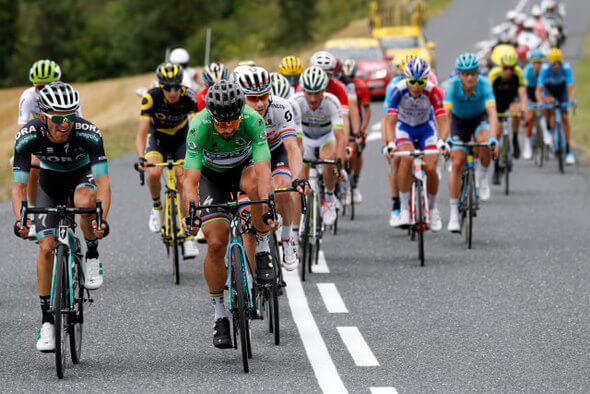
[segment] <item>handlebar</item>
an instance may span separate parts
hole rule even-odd
[[[56,207],[28,207],[28,203],[26,199],[23,199],[21,203],[21,228],[27,227],[26,223],[28,213],[39,214],[97,214],[97,225],[99,229],[102,227],[102,219],[103,209],[101,200],[96,200],[96,208],[89,208],[67,207],[64,205],[59,205]]]
[[[167,167],[171,169],[172,168],[176,166],[179,166],[184,164],[184,159],[173,161],[175,160],[167,160],[166,162],[156,163],[144,163],[143,166],[145,170],[145,168],[154,167]],[[134,165],[135,170],[139,172],[140,184],[142,187],[145,183],[145,172],[143,171],[139,171],[137,162],[136,164],[135,162]]]
[[[303,159],[304,164],[308,164],[313,167],[324,164],[327,165],[336,165],[339,173],[342,169],[342,163],[340,159],[339,157],[337,160],[325,160],[307,159]]]
[[[302,214],[306,213],[306,203],[305,196],[304,194],[299,192],[296,188],[291,187],[289,188],[278,188],[274,190],[275,194],[278,193],[289,192],[295,192],[299,194],[300,196]]]
[[[396,157],[406,157],[410,156],[415,157],[420,157],[430,155],[437,155],[441,152],[437,149],[427,149],[425,150],[404,151],[394,152],[392,155]]]

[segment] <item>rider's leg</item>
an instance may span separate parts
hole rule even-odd
[[[39,239],[39,246],[40,250],[37,262],[37,274],[39,294],[42,313],[42,323],[54,323],[53,315],[50,312],[50,297],[52,281],[52,276],[54,253],[54,248],[56,244],[55,238],[52,236],[49,236]]]
[[[323,168],[323,176],[326,189],[328,196],[333,193],[336,186],[337,178],[335,171],[336,167],[333,165],[325,165]],[[335,141],[329,141],[323,145],[320,151],[320,160],[336,160],[336,146]]]
[[[152,167],[147,169],[148,173],[147,182],[153,202],[155,209],[161,209],[161,202],[160,198],[161,186],[161,181],[162,167]],[[163,162],[163,156],[158,152],[153,151],[148,153],[145,157],[148,163],[152,164],[157,163]]]
[[[399,189],[399,193],[401,205],[401,210],[405,210],[409,211],[409,205],[411,186],[412,181],[411,172],[413,161],[413,157],[401,157],[400,160],[400,165],[399,169],[397,173],[397,177]],[[412,143],[406,143],[398,146],[398,151],[413,151],[414,147]]]
[[[227,220],[204,222],[202,229],[207,239],[207,252],[204,261],[204,273],[209,289],[211,301],[215,311],[215,320],[228,316],[223,297],[225,284],[227,279],[227,272],[225,264],[225,257],[229,240],[229,224]]]
[[[34,206],[36,201],[38,183],[40,172],[39,165],[40,167],[40,161],[35,155],[31,155],[31,166],[27,186],[27,191],[28,201],[29,205]]]
[[[436,197],[438,193],[439,183],[439,178],[436,169],[437,164],[439,155],[429,155],[424,157],[424,170],[426,174],[427,178],[427,184],[426,186],[428,195],[429,203],[430,210],[436,206]]]
[[[555,126],[554,112],[552,110],[548,109],[544,109],[544,115],[547,122],[548,128],[551,133]],[[553,101],[553,97],[548,95],[547,95],[543,97],[543,103],[546,105],[551,105]]]
[[[564,110],[562,110],[561,117],[564,130],[565,134],[566,144],[566,153],[570,153],[570,125],[568,113]]]
[[[176,182],[176,189],[177,187],[179,201],[183,201],[183,185],[184,167],[182,166],[176,166],[175,168]],[[184,212],[184,208],[181,203],[181,216],[184,217],[188,215],[188,212]]]
[[[281,239],[286,240],[290,240],[291,236],[291,227],[293,223],[293,218],[294,212],[293,205],[293,201],[291,193],[276,193],[275,198],[277,205],[277,210],[282,218],[282,224]],[[277,168],[273,173],[273,184],[275,188],[288,188],[291,184],[291,177],[285,172],[280,172]]]
[[[458,202],[462,181],[462,176],[463,166],[465,161],[466,153],[465,149],[458,147],[452,149],[451,155],[452,167],[451,173],[449,177],[449,189],[450,203],[451,215],[458,215]]]

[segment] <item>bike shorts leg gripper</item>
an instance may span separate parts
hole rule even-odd
[[[46,237],[56,237],[57,235],[57,229],[55,228],[48,228],[37,232],[36,235],[38,241]]]
[[[76,190],[80,189],[81,188],[88,188],[96,192],[97,189],[95,184],[89,183],[82,183],[78,185],[77,185],[75,189]]]
[[[230,219],[229,221],[229,216],[227,213],[221,212],[216,212],[209,214],[205,215],[201,218],[202,224],[201,223],[201,228],[203,228],[207,225],[214,222],[223,221],[227,222],[229,225]]]

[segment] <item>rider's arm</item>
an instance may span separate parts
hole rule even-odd
[[[198,206],[199,202],[198,187],[200,181],[201,175],[201,170],[189,169],[185,167],[184,171],[183,182],[182,205],[184,209],[181,210],[184,212],[189,212],[189,204],[190,200],[194,200]]]
[[[352,125],[352,130],[353,134],[358,134],[361,128],[360,125],[360,115],[357,103],[357,97],[355,96],[350,96],[348,97],[349,103],[350,118]]]
[[[486,105],[486,109],[488,117],[490,128],[490,132],[495,134],[491,136],[495,136],[498,140],[500,138],[501,130],[500,132],[497,116],[497,112],[495,103],[491,105]]]
[[[360,130],[362,130],[366,131],[367,128],[370,120],[371,114],[371,109],[369,105],[364,106],[363,104],[364,115],[362,119],[362,122]]]
[[[303,177],[303,172],[302,157],[301,152],[297,143],[297,136],[290,136],[283,139],[283,144],[287,152],[290,170],[294,179],[299,179]]]
[[[138,130],[135,143],[136,151],[138,157],[143,157],[144,155],[146,144],[149,127],[151,121],[150,119],[140,118],[139,123]]]
[[[94,179],[97,187],[97,200],[101,200],[102,204],[103,215],[102,219],[106,219],[110,208],[111,198],[111,190],[109,176],[108,174],[105,174]]]
[[[398,118],[397,114],[389,113],[389,114],[385,116],[385,124],[386,122],[385,129],[386,132],[384,144],[386,146],[391,143],[395,142],[395,126]]]
[[[20,212],[22,200],[26,198],[27,195],[26,190],[31,164],[31,155],[33,142],[28,139],[29,133],[21,133],[19,130],[15,144],[15,148],[13,166],[12,202],[12,207],[16,218],[20,220]]]
[[[523,112],[527,110],[528,106],[528,98],[526,92],[526,86],[520,86],[518,89],[518,93],[521,105],[521,108]]]
[[[543,65],[540,70],[537,80],[537,87],[536,85],[535,95],[538,103],[542,103],[543,101],[543,93],[544,83],[546,76],[547,73],[550,68],[551,67],[547,64],[543,64]]]
[[[566,73],[566,82],[568,90],[569,98],[569,100],[575,100],[575,90],[574,83],[573,72],[569,63],[565,63],[563,64],[565,75]]]
[[[326,94],[323,100],[327,100],[330,104],[331,120],[332,127],[336,140],[336,155],[344,164],[346,157],[346,146],[349,137],[347,132],[345,118],[343,120],[342,110],[340,102],[333,96],[329,96],[329,94]]]

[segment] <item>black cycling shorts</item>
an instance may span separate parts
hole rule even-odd
[[[536,103],[537,101],[535,93],[536,89],[536,87],[527,86],[526,88],[527,96],[530,104],[531,103]]]
[[[289,165],[288,154],[283,144],[278,146],[278,147],[271,151],[271,166],[272,176],[283,174],[288,176],[291,178],[292,176]]]
[[[150,124],[146,146],[144,154],[145,158],[152,157],[158,157],[163,161],[170,159],[177,161],[185,158],[186,150],[186,142],[188,127],[178,131],[177,133],[171,136],[156,131],[152,124]]]
[[[55,207],[59,205],[73,205],[73,200],[74,192],[80,188],[88,188],[96,191],[96,185],[91,170],[90,166],[86,166],[70,173],[62,173],[44,169],[40,170],[39,186],[37,190],[36,202],[35,206],[43,208],[50,207]],[[58,225],[58,217],[54,214],[35,214],[35,224],[38,240],[48,236],[55,236]]]
[[[451,133],[452,139],[464,142],[468,142],[471,141],[472,137],[475,139],[479,130],[484,129],[489,129],[489,127],[487,111],[485,111],[473,118],[468,119],[458,118],[455,114],[451,113]],[[461,146],[456,148],[462,148]]]

